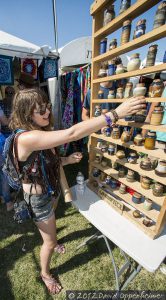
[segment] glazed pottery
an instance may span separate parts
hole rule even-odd
[[[101,171],[95,167],[94,167],[92,171],[92,175],[95,177],[98,177],[100,175]]]
[[[123,22],[122,32],[121,39],[121,45],[125,44],[125,43],[129,42],[130,38],[131,28],[131,21],[129,20],[127,20]]]
[[[108,146],[108,154],[110,155],[114,155],[116,150],[116,146],[111,144]]]
[[[128,82],[126,85],[124,93],[124,98],[129,98],[133,96],[133,83],[132,82]]]
[[[124,68],[123,64],[118,64],[116,68],[116,75],[123,73],[124,73]]]
[[[100,105],[96,105],[95,107],[94,116],[97,117],[101,115],[101,110],[102,112],[101,107]]]
[[[133,91],[133,95],[136,96],[145,96],[147,88],[146,88],[144,83],[137,83],[136,86]]]
[[[166,1],[164,1],[158,6],[154,20],[153,29],[157,28],[165,24],[166,20]]]
[[[130,60],[127,65],[127,70],[128,72],[136,70],[138,70],[140,66],[141,62],[140,58],[139,57],[139,53],[137,53],[133,54],[130,58]]]
[[[149,88],[149,97],[153,98],[157,97],[161,97],[164,87],[163,81],[159,79],[157,79],[153,80],[153,81]]]
[[[124,130],[121,136],[121,141],[124,142],[129,142],[131,138],[130,132],[125,128],[124,129]]]
[[[142,197],[142,195],[137,192],[134,192],[132,196],[132,201],[137,204],[141,203]]]
[[[143,142],[144,139],[143,138],[141,134],[137,134],[134,138],[134,144],[138,146],[141,146]]]
[[[112,39],[110,42],[109,46],[109,50],[115,49],[117,46],[117,39]]]
[[[113,127],[111,134],[112,139],[119,139],[120,137],[120,131],[118,127]]]
[[[160,160],[158,163],[157,168],[156,166],[155,172],[158,176],[165,177],[166,175],[166,160]]]
[[[143,205],[144,209],[148,211],[152,209],[152,204],[153,204],[152,200],[151,200],[147,198],[145,198]]]
[[[98,77],[100,78],[108,76],[107,75],[107,69],[105,68],[100,68],[99,70]]]
[[[123,150],[119,150],[119,152],[118,150],[116,154],[117,158],[121,159],[125,158],[125,152]]]
[[[125,176],[125,170],[122,166],[118,171],[118,175],[121,179],[122,178]]]
[[[126,179],[128,182],[132,182],[135,181],[135,174],[133,170],[128,169],[128,173],[127,174]]]
[[[163,108],[162,106],[156,106],[153,111],[151,116],[150,123],[152,125],[160,125],[162,121],[164,113]]]
[[[151,181],[151,179],[145,176],[141,176],[141,184],[142,188],[146,189],[150,189]]]
[[[100,43],[100,49],[99,53],[102,54],[104,54],[107,50],[107,38],[105,38],[101,40]]]
[[[142,216],[139,210],[134,210],[132,214],[133,214],[134,218],[140,218]]]
[[[107,175],[105,179],[105,184],[110,185],[111,181],[111,176]]]
[[[145,139],[144,147],[149,150],[153,150],[155,148],[156,134],[156,133],[151,131],[151,132],[149,131],[146,136]]]
[[[152,45],[150,46],[149,47],[149,48],[146,61],[146,67],[149,67],[155,65],[156,56],[157,52],[157,49],[158,45]]]
[[[136,122],[140,123],[144,123],[146,118],[146,109],[143,109],[139,111],[133,116],[133,120]]]
[[[152,220],[147,217],[146,216],[143,220],[143,224],[147,227],[150,227],[152,224]]]
[[[117,87],[116,95],[116,99],[122,99],[123,97],[123,88],[119,87],[118,89]]]
[[[98,99],[104,99],[104,92],[101,90],[99,90],[98,93]]]
[[[140,167],[141,169],[145,170],[149,171],[147,170],[152,170],[152,165],[151,161],[148,157],[144,157],[141,161],[140,163]]]
[[[110,5],[106,10],[104,13],[104,17],[103,26],[107,25],[110,21],[112,21],[115,17],[114,5]]]
[[[110,90],[108,95],[108,99],[115,99],[115,91],[114,90]]]
[[[114,75],[116,71],[116,67],[117,68],[115,64],[111,61],[108,61],[108,76]]]
[[[122,182],[119,189],[119,193],[124,194],[126,193],[126,187]]]
[[[123,13],[125,11],[129,8],[131,4],[131,0],[121,0],[121,2],[119,14]]]
[[[153,186],[152,191],[154,196],[159,197],[163,196],[164,188],[162,184],[156,182]]]
[[[128,162],[133,164],[137,163],[137,159],[138,157],[136,153],[135,152],[131,152],[128,156],[127,159]]]
[[[106,151],[107,153],[108,147],[108,146],[104,144],[101,146],[101,152],[105,153]]]
[[[118,184],[117,180],[113,179],[111,179],[110,185],[112,189],[113,189],[117,188]]]
[[[146,26],[146,19],[141,19],[137,22],[136,27],[136,31],[135,29],[133,39],[137,38],[145,34]]]

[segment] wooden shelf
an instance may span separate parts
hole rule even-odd
[[[159,149],[149,150],[144,148],[146,147],[142,146],[137,146],[131,141],[127,143],[122,142],[121,139],[112,139],[111,137],[107,137],[101,134],[100,135],[93,133],[91,136],[98,139],[101,139],[107,142],[119,145],[124,147],[129,148],[138,152],[141,152],[149,155],[160,159],[164,159],[165,161],[166,155],[163,150],[164,149]]]
[[[166,70],[166,63],[158,65],[157,65],[146,68],[140,69],[133,71],[129,72],[125,72],[117,75],[107,76],[105,77],[92,80],[92,82],[93,84],[105,82],[106,81],[117,80],[125,78],[133,77],[142,75],[154,73],[159,72]]]
[[[133,20],[134,19],[151,8],[155,5],[161,1],[159,0],[152,0],[154,1],[146,0],[141,0],[137,1],[131,6],[126,11],[119,15],[109,23],[105,26],[97,31],[94,35],[94,38],[101,38],[101,39],[109,34],[116,31],[117,30],[121,27],[122,27],[123,22],[127,19]],[[95,10],[97,11],[98,8],[98,11],[100,7],[98,6],[99,7]],[[94,10],[93,13],[94,15]]]
[[[90,166],[91,165],[99,169],[103,172],[117,180],[122,183],[126,185],[127,186],[129,186],[134,190],[141,194],[147,198],[151,199],[153,202],[160,206],[162,206],[165,198],[165,196],[159,197],[154,196],[152,192],[152,190],[146,190],[142,188],[140,182],[136,181],[132,182],[129,182],[125,179],[127,178],[119,178],[118,173],[118,171],[109,167],[102,167],[101,165],[94,162],[91,162]]]
[[[119,189],[113,189],[107,185],[102,183],[97,177],[98,180],[96,181],[100,184],[101,184],[113,193],[122,199],[127,203],[134,208],[138,210],[146,216],[150,218],[151,219],[156,222],[158,218],[159,214],[159,211],[155,209],[154,208],[149,211],[147,211],[144,209],[144,205],[143,203],[137,204],[132,201],[132,197],[129,193],[121,194],[119,191]],[[91,177],[95,180],[96,180],[96,177]]]
[[[106,6],[108,2],[110,6],[112,4],[116,1],[114,0],[95,0],[95,2],[91,5],[90,10],[90,14],[93,15],[95,14],[105,7],[106,7]]]
[[[116,48],[112,50],[110,50],[105,53],[101,55],[99,55],[93,58],[93,61],[94,63],[101,62],[112,59],[113,58],[119,56],[123,54],[141,47],[149,44],[155,41],[165,37],[166,27],[166,25],[164,25],[160,27],[155,29],[150,32],[147,33],[140,37],[130,41],[127,43]]]
[[[118,120],[117,124],[121,126],[128,126],[138,128],[154,131],[166,132],[166,125],[159,125],[157,126],[144,123],[137,123],[133,121],[127,122],[129,121],[122,120]]]
[[[92,99],[91,103],[92,101],[93,105],[95,103],[97,104],[100,103],[98,104],[102,103],[100,104],[105,103],[122,103],[126,101],[128,99],[124,98],[122,99],[118,99],[114,98],[116,99]],[[156,98],[145,98],[146,100],[146,102],[150,103],[155,102],[153,103],[158,102],[166,102],[166,98],[160,97]]]
[[[139,163],[134,164],[128,163],[127,159],[126,158],[122,159],[119,159],[115,156],[117,155],[110,155],[107,153],[103,153],[99,148],[95,147],[96,148],[90,147],[90,150],[101,154],[101,155],[109,160],[116,162],[121,165],[134,171],[138,173],[143,176],[147,175],[146,176],[164,185],[166,184],[166,179],[165,177],[161,177],[155,174],[154,170],[147,171],[146,169],[146,174],[145,174],[145,170],[141,169]]]

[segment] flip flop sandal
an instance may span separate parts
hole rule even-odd
[[[42,275],[41,274],[41,278],[45,285],[48,290],[49,293],[53,295],[58,294],[59,294],[62,289],[62,287],[60,283],[52,277],[48,278],[47,278]]]
[[[59,254],[64,254],[66,251],[65,246],[62,244],[57,244],[57,245],[54,249],[54,251],[58,253]]]

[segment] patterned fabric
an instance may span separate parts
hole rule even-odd
[[[13,85],[14,83],[13,69],[12,62],[12,57],[8,56],[0,55],[0,85]]]
[[[58,75],[58,63],[57,59],[46,58],[45,60],[44,58],[44,79],[52,78],[53,77],[57,77]]]
[[[31,75],[31,77],[32,75],[34,79],[37,79],[38,75],[38,61],[37,59],[33,59],[25,58],[26,59],[21,59],[21,72],[27,73]]]

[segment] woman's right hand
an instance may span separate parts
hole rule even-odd
[[[137,97],[133,97],[125,100],[122,104],[118,106],[115,110],[117,112],[119,119],[123,118],[128,115],[132,115],[136,113],[142,109],[145,109],[146,107],[146,101],[144,96],[139,96]]]

